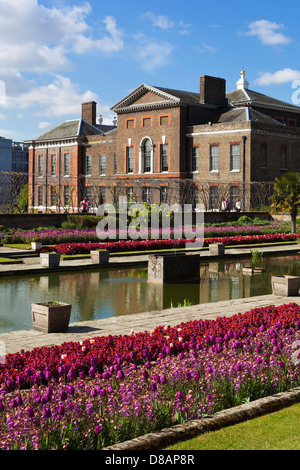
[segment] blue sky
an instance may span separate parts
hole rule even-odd
[[[216,0],[210,3],[199,0],[176,1],[164,0],[141,1],[129,0],[115,0],[111,2],[96,0],[0,0],[0,135],[18,141],[35,138],[64,121],[80,117],[82,101],[97,100],[97,114],[102,115],[105,123],[111,123],[114,116],[110,108],[142,83],[197,92],[199,88],[200,76],[205,74],[225,78],[227,91],[234,90],[242,68],[246,69],[246,76],[252,89],[291,103],[300,104],[299,21],[300,6],[276,1],[254,1],[249,2]]]

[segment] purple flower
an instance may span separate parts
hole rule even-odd
[[[98,424],[95,426],[95,430],[94,430],[96,435],[98,435],[102,432],[103,428],[103,425],[102,424]]]
[[[51,412],[50,408],[46,407],[43,407],[43,417],[46,418],[51,418]]]
[[[64,401],[68,398],[67,393],[65,390],[61,390],[59,396],[60,394],[60,398],[63,402]]]
[[[124,378],[124,374],[122,370],[118,370],[117,375],[117,376],[119,379],[123,379]]]
[[[183,393],[180,391],[179,390],[176,394],[176,398],[180,400],[182,400],[184,397]]]
[[[59,404],[57,407],[57,413],[59,416],[63,416],[65,412],[65,409],[63,404]]]
[[[167,383],[167,379],[165,375],[161,375],[163,376],[160,376],[160,383],[162,384],[166,384]]]
[[[35,416],[34,415],[35,413],[33,408],[32,407],[28,407],[26,410],[27,417],[31,418]]]
[[[70,368],[70,369],[67,374],[67,379],[71,381],[76,379],[76,370],[74,368]]]
[[[93,397],[94,398],[98,396],[98,392],[97,392],[96,388],[93,388],[91,391],[91,397]]]
[[[52,372],[50,370],[46,370],[44,375],[45,375],[46,380],[49,381],[51,380],[52,376]]]

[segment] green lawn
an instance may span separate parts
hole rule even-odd
[[[169,447],[165,450],[180,450],[184,451],[189,450],[300,450],[300,403],[282,410],[216,431],[204,434],[190,440],[179,443]]]
[[[9,258],[1,257],[0,258],[0,264],[21,264],[22,262],[22,261]]]

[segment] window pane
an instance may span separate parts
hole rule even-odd
[[[129,202],[133,202],[134,195],[133,191],[133,187],[130,187],[126,189],[127,201]]]
[[[87,176],[91,176],[92,172],[92,156],[90,155],[86,155],[86,162],[85,175]]]
[[[144,172],[150,172],[151,170],[151,145],[149,140],[147,139],[144,144],[143,149],[143,154]]]
[[[230,169],[233,170],[240,170],[240,145],[231,145],[230,165]]]
[[[43,174],[43,155],[39,155],[38,158],[38,176],[42,176]]]
[[[64,157],[64,175],[69,175],[69,154],[65,154]]]
[[[239,186],[231,186],[230,189],[230,202],[231,208],[235,208],[237,198],[239,198],[239,195],[240,191]]]
[[[142,192],[142,198],[143,202],[145,202],[149,204],[151,203],[151,188],[149,187],[143,187]]]
[[[167,203],[168,201],[168,188],[165,186],[164,186],[160,188],[160,203]]]
[[[104,187],[100,187],[99,190],[99,199],[98,203],[99,205],[107,203],[106,202],[106,188]]]
[[[131,146],[132,147],[127,147],[126,151],[127,153],[127,173],[132,173],[133,171],[133,147]]]
[[[43,204],[43,188],[44,187],[40,186],[38,188],[38,206],[42,206]]]
[[[219,146],[211,146],[210,149],[210,171],[218,171],[219,169]]]
[[[218,198],[219,200],[218,193],[218,187],[216,186],[211,186],[209,189],[209,208],[212,210],[218,209]]]
[[[56,172],[56,156],[57,155],[53,154],[51,156],[51,176],[55,176]]]
[[[56,190],[54,186],[51,186],[51,206],[55,206],[56,204]]]
[[[193,172],[198,171],[199,153],[199,147],[193,147],[191,150],[191,171]]]
[[[168,165],[168,144],[163,144],[160,146],[161,160],[161,170],[162,172],[166,172],[169,170]]]
[[[102,154],[100,156],[100,175],[105,175],[106,173],[106,155]]]
[[[70,204],[69,198],[70,200],[70,195],[69,186],[64,186],[64,204],[65,206]]]

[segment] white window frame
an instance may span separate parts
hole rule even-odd
[[[100,154],[99,159],[99,174],[104,176],[105,174],[106,176],[106,154]]]
[[[211,145],[210,148],[210,172],[219,172],[219,145]],[[213,154],[213,152],[216,148],[217,149],[217,153],[215,154]],[[217,161],[217,166],[216,164]],[[216,162],[215,160],[216,158]]]
[[[241,159],[240,158],[240,144],[231,144],[230,147],[230,171],[233,172],[239,172],[240,170]],[[237,147],[238,149],[238,153],[235,153],[234,151]]]

